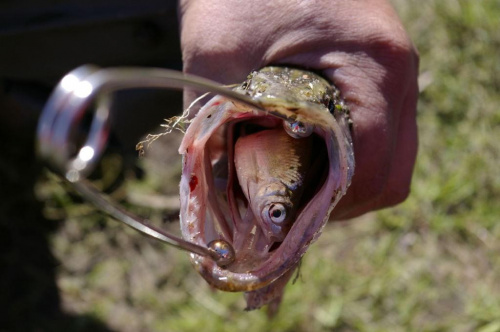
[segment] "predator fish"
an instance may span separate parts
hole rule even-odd
[[[341,98],[337,88],[315,73],[303,70],[284,67],[266,67],[250,74],[245,82],[235,88],[236,92],[247,95],[260,104],[267,112],[258,111],[222,96],[215,96],[202,107],[189,126],[179,149],[183,157],[183,167],[180,185],[181,210],[180,215],[182,236],[186,240],[205,247],[214,241],[224,240],[234,251],[234,260],[226,266],[220,266],[207,257],[191,253],[191,259],[196,269],[211,286],[224,291],[245,292],[248,309],[255,309],[267,304],[271,313],[276,312],[283,295],[283,290],[310,245],[317,239],[328,220],[330,213],[348,188],[354,171],[354,158],[349,127],[350,123],[349,113]]]

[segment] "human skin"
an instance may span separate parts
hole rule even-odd
[[[356,168],[352,183],[346,195],[337,206],[334,213],[333,219],[346,219],[355,217],[370,211],[398,204],[406,199],[409,193],[418,144],[416,119],[418,55],[398,17],[388,2],[383,0],[253,0],[180,0],[179,10],[181,25],[181,45],[185,72],[203,76],[225,84],[242,82],[251,70],[274,64],[283,64],[316,70],[337,86],[351,111]]]

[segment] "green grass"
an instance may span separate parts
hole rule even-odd
[[[426,0],[422,1],[394,0],[395,5],[421,55],[421,79],[425,86],[418,105],[420,145],[411,196],[404,204],[345,223],[330,224],[318,242],[312,246],[304,258],[298,282],[289,285],[279,315],[273,320],[268,320],[264,311],[245,312],[241,294],[213,292],[191,267],[186,254],[152,242],[111,220],[107,220],[85,205],[69,205],[62,187],[52,181],[40,187],[40,193],[58,199],[47,205],[47,215],[65,216],[65,224],[53,239],[53,247],[61,263],[58,282],[66,311],[94,316],[118,331],[332,331],[469,331],[492,332],[500,331],[500,212],[500,178],[498,171],[500,156],[500,5],[498,1],[456,0]],[[162,185],[158,185],[161,174],[158,167],[145,164],[152,170],[147,180],[148,186],[131,184],[128,188],[146,190],[150,187],[168,193],[177,186],[175,176]],[[163,212],[135,206],[140,212],[158,223]],[[164,226],[177,231],[176,223]]]

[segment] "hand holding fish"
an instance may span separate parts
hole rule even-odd
[[[283,64],[312,69],[320,72],[338,87],[351,112],[354,153],[356,161],[356,171],[347,194],[338,204],[333,215],[335,219],[351,218],[373,210],[397,204],[408,196],[417,148],[417,134],[415,114],[418,89],[417,84],[418,56],[399,19],[386,0],[348,1],[344,0],[324,1],[278,1],[257,0],[249,1],[227,0],[184,0],[180,2],[181,30],[181,39],[185,72],[199,75],[224,83],[242,82],[251,70],[271,64]]]

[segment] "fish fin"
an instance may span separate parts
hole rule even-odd
[[[271,319],[275,317],[279,311],[279,310],[282,300],[284,293],[283,293],[274,299],[267,305],[266,312],[268,319]]]
[[[279,307],[283,297],[285,287],[295,271],[295,267],[293,267],[283,275],[273,282],[267,286],[256,290],[245,293],[245,299],[247,303],[247,307],[244,309],[247,311],[258,309],[265,305],[268,305],[267,310],[268,317],[271,318],[275,316],[279,310]]]

